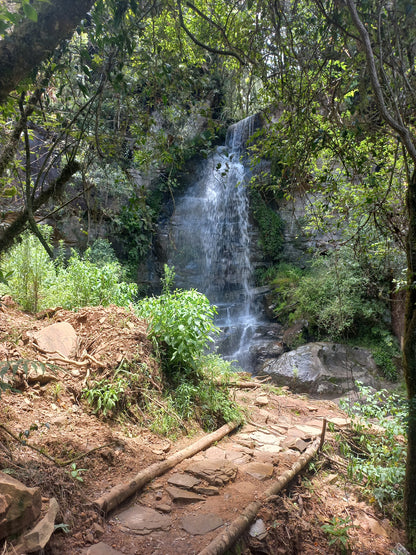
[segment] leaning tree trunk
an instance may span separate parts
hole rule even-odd
[[[60,42],[71,36],[76,26],[92,7],[94,0],[55,0],[51,2],[38,2],[34,5],[39,9],[37,21],[26,19],[16,25],[12,32],[0,41],[0,104],[6,100],[9,93],[15,89],[41,62],[48,58]]]
[[[404,500],[406,528],[409,548],[412,554],[416,554],[416,167],[409,183],[407,198],[407,206],[409,221],[407,244],[408,282],[405,316],[405,326],[403,350],[403,363],[409,404],[408,413],[408,441]]]

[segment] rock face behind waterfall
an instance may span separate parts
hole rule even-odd
[[[206,295],[212,304],[218,306],[218,316],[216,323],[223,331],[222,342],[217,344],[220,353],[232,360],[236,360],[245,370],[252,371],[250,349],[250,342],[263,315],[262,297],[254,286],[254,266],[256,262],[258,235],[250,220],[249,201],[247,191],[251,175],[247,153],[247,141],[260,125],[262,119],[253,115],[231,126],[228,131],[225,144],[219,147],[193,168],[189,185],[183,193],[176,198],[170,216],[160,223],[158,238],[160,259],[175,267],[175,286],[185,289],[194,288]]]
[[[259,373],[270,375],[275,383],[282,386],[289,386],[292,391],[304,392],[323,397],[338,397],[353,389],[355,381],[359,381],[368,386],[377,387],[376,377],[377,367],[369,350],[351,346],[326,342],[307,343],[294,350],[284,353],[279,359],[270,359],[265,362],[262,369]]]

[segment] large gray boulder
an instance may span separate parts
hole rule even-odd
[[[307,343],[294,350],[284,353],[280,358],[267,360],[259,373],[269,375],[276,384],[289,386],[292,391],[301,392],[306,392],[310,394],[329,398],[339,396],[353,389],[355,381],[359,381],[368,386],[377,387],[376,377],[377,367],[369,350],[340,344],[325,342]]]

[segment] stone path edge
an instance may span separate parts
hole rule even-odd
[[[285,488],[288,484],[312,459],[319,451],[323,445],[326,426],[326,421],[324,421],[321,437],[316,439],[310,446],[298,459],[291,468],[284,472],[263,494],[259,500],[250,502],[244,510],[227,528],[224,532],[220,534],[197,555],[222,555],[235,544],[238,539],[254,520],[257,514],[265,502]]]
[[[158,462],[151,465],[138,473],[130,482],[116,485],[109,491],[102,495],[92,503],[92,507],[105,514],[113,510],[153,479],[163,474],[184,460],[207,448],[213,443],[221,439],[236,429],[242,422],[230,422],[215,431],[203,437],[194,443],[172,455],[163,461]]]

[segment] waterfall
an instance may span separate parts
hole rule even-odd
[[[173,214],[163,232],[169,239],[168,264],[175,267],[177,286],[181,288],[194,288],[205,294],[218,309],[216,324],[224,331],[217,350],[230,359],[235,360],[245,369],[250,370],[249,342],[258,323],[258,311],[255,306],[253,291],[253,269],[250,257],[250,248],[254,233],[249,221],[249,205],[247,188],[250,178],[250,172],[247,163],[246,142],[255,130],[256,119],[253,115],[233,125],[228,130],[225,145],[219,147],[205,160],[201,162],[192,184],[182,196],[176,200]]]

